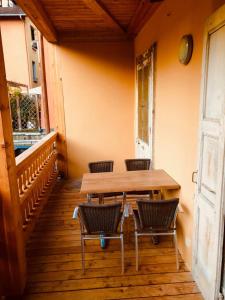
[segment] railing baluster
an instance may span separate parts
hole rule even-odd
[[[43,206],[47,199],[52,187],[57,179],[57,157],[55,148],[57,133],[50,133],[43,139],[16,158],[17,172],[17,182],[19,191],[19,195],[21,203],[21,210],[25,239],[27,239],[32,231],[36,220]]]

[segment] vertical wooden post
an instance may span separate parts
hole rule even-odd
[[[60,67],[60,56],[57,50],[57,45],[52,45],[53,49],[52,49],[54,54],[52,60],[53,58],[53,63],[52,63],[54,83],[55,96],[54,103],[56,122],[55,127],[58,133],[57,147],[58,157],[58,167],[59,173],[62,177],[67,178],[68,176],[68,166],[67,147],[66,136],[65,113],[64,100],[63,85]]]
[[[41,85],[42,83],[42,99],[44,118],[44,122],[47,135],[50,131],[50,125],[49,114],[48,99],[47,90],[46,73],[45,60],[44,45],[43,36],[44,35],[40,34],[40,41],[41,59],[41,66],[42,80]]]
[[[22,226],[19,198],[16,174],[16,170],[12,131],[11,119],[5,70],[1,35],[0,31],[0,163],[1,161],[0,170],[0,295],[18,295],[22,293],[25,285],[26,275],[25,249]]]

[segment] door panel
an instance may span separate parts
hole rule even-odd
[[[224,6],[209,18],[206,26],[204,47],[203,64],[202,92],[200,125],[199,146],[199,162],[198,183],[195,200],[195,232],[193,268],[195,278],[206,300],[218,299],[221,276],[221,267],[223,244],[224,218],[224,180],[225,128],[224,124],[225,116],[225,34],[225,6]]]
[[[218,159],[218,138],[212,136],[206,135],[204,135],[203,138],[202,145],[203,143],[202,152],[202,172],[200,180],[201,182],[200,186],[201,188],[201,194],[207,199],[211,202],[214,203],[216,194],[217,182]]]
[[[224,53],[225,45],[225,38],[224,40],[225,32],[225,25],[209,35],[209,42],[208,69],[207,76],[206,80],[207,80],[206,94],[205,117],[207,119],[214,119],[219,121],[223,112],[225,92],[225,86],[224,82],[225,74],[225,57]]]
[[[141,139],[142,137],[142,73],[143,75],[142,69],[139,69],[137,73],[138,79],[138,139]]]
[[[211,256],[212,254],[214,242],[214,237],[213,226],[215,217],[212,209],[211,208],[210,203],[205,202],[204,198],[199,198],[198,217],[198,222],[199,222],[197,235],[198,241],[198,246],[196,258],[196,265],[199,269],[199,271],[205,275],[200,277],[204,284],[210,285],[213,276],[212,272],[213,268],[213,261]]]

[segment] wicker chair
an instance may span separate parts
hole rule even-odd
[[[88,164],[89,172],[92,173],[109,172],[113,172],[113,168],[114,162],[115,161],[109,160],[105,161],[91,162]]]
[[[177,244],[176,225],[176,219],[178,208],[179,199],[174,199],[170,200],[158,200],[160,201],[138,200],[137,205],[138,210],[133,210],[133,214],[135,225],[135,238],[136,260],[136,270],[138,271],[139,264],[138,243],[138,237],[141,236],[147,236],[145,235],[151,236],[172,235],[174,239],[175,248],[176,254],[176,263],[178,271],[179,269],[179,264]]]
[[[125,162],[127,171],[145,170],[149,170],[151,165],[151,160],[149,159],[126,159]]]
[[[81,232],[81,239],[82,261],[82,267],[83,273],[85,270],[85,240],[97,239],[101,240],[104,235],[104,239],[120,239],[121,243],[121,255],[122,273],[124,273],[124,251],[123,228],[124,219],[129,210],[126,206],[122,214],[121,211],[122,203],[106,204],[101,204],[103,205],[89,203],[79,204],[78,213],[80,222]],[[118,229],[120,223],[120,229]]]
[[[125,160],[126,170],[129,171],[134,171],[145,170],[149,170],[151,166],[151,159],[127,159]],[[129,191],[131,192],[127,192],[126,195],[148,195],[149,197],[149,199],[153,199],[155,194],[156,195],[159,196],[159,191]]]
[[[88,164],[89,172],[92,173],[111,172],[113,172],[113,169],[114,161],[110,160],[106,160],[108,161],[103,161],[91,162]],[[92,198],[97,198],[99,199],[99,203],[103,203],[104,202],[104,198],[109,197],[123,196],[123,193],[106,193],[104,194],[99,195],[97,194],[89,194],[88,197],[88,201],[90,202]]]

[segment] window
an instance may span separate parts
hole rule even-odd
[[[146,145],[152,147],[153,143],[154,109],[154,85],[155,59],[156,43],[150,47],[152,48],[147,50],[141,55],[137,59],[136,65],[137,75],[137,138],[139,145],[141,140],[141,147]]]
[[[138,85],[138,138],[147,144],[149,143],[149,100],[150,70],[150,64],[148,60],[142,64],[141,63],[138,67],[137,73]]]
[[[30,26],[31,34],[31,40],[34,41],[35,41],[35,28],[32,26]]]
[[[35,51],[37,51],[38,47],[38,43],[36,39],[36,29],[32,26],[30,26],[31,40],[32,49]]]
[[[13,7],[14,5],[13,1],[9,0],[0,0],[0,7]]]
[[[32,61],[32,70],[33,82],[37,82],[38,81],[37,72],[37,63],[34,61]]]

